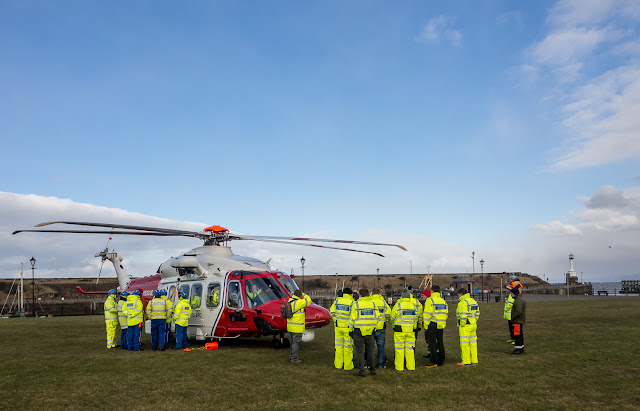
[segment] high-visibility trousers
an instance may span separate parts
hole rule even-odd
[[[335,355],[334,362],[335,368],[340,369],[351,370],[354,368],[353,359],[353,347],[354,345],[353,340],[349,335],[349,328],[341,328],[335,327]]]
[[[395,361],[394,362],[396,370],[402,371],[406,361],[406,366],[407,370],[415,370],[415,358],[414,354],[416,341],[415,332],[411,331],[412,332],[394,332]]]
[[[467,364],[478,364],[477,349],[477,333],[476,335],[477,325],[475,324],[466,324],[468,325],[459,326],[459,330],[460,342],[462,357],[462,363],[466,365]]]
[[[115,338],[117,329],[119,325],[118,319],[117,318],[113,320],[105,320],[106,326],[106,333],[107,335],[106,340],[107,348],[112,348],[116,347]]]

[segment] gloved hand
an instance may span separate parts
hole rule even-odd
[[[349,334],[350,338],[353,339],[354,337],[354,331],[350,331]]]

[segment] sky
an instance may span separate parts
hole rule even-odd
[[[581,281],[639,280],[640,215],[640,0],[485,1],[325,2],[264,1],[111,1],[3,1],[0,5],[0,132],[4,156],[0,168],[0,277],[13,277],[34,255],[38,277],[95,277],[101,261],[93,255],[106,246],[106,235],[10,234],[45,221],[89,221],[201,230],[216,223],[242,235],[305,236],[402,244],[408,251],[387,247],[359,247],[384,256],[244,241],[231,242],[234,253],[271,261],[272,268],[300,273],[300,256],[306,259],[305,274],[422,273],[526,272],[561,283],[572,252]],[[201,244],[197,239],[116,237],[109,246],[125,258],[124,265],[133,277],[153,274],[160,263]],[[113,267],[106,267],[103,276],[115,277]]]

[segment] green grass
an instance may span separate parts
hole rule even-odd
[[[355,378],[351,372],[333,369],[333,330],[331,326],[318,330],[314,342],[302,343],[300,356],[305,362],[300,365],[288,364],[288,350],[269,349],[269,338],[224,342],[217,351],[152,351],[132,352],[105,349],[104,321],[100,316],[0,319],[0,386],[3,392],[0,409],[112,409],[116,408],[143,409],[171,408],[190,409],[283,409],[288,406],[309,409],[387,409],[402,410],[446,408],[461,409],[638,409],[640,402],[640,299],[630,298],[593,301],[529,302],[525,332],[525,356],[511,356],[506,321],[502,319],[502,304],[482,304],[479,328],[479,367],[459,367],[454,364],[460,360],[457,330],[451,313],[445,333],[447,360],[443,368],[424,369],[426,348],[422,331],[418,342],[416,371],[379,370],[377,377]],[[392,358],[393,338],[390,330],[387,336],[387,357]],[[143,342],[150,348],[150,337],[143,333]]]

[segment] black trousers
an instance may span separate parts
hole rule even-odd
[[[354,345],[356,350],[356,354],[357,364],[359,370],[359,374],[364,375],[365,373],[365,352],[366,354],[368,364],[376,364],[374,353],[374,335],[362,336],[359,328],[355,328],[354,333]],[[375,373],[375,368],[371,368],[370,371],[371,373]]]
[[[431,363],[441,366],[445,360],[445,351],[443,337],[443,333],[444,329],[438,329],[436,322],[431,322],[426,330],[426,334],[428,341],[429,347],[431,351],[430,355],[430,359]]]
[[[508,326],[511,340],[515,340],[514,332],[513,328],[513,324],[510,319],[509,321],[508,319]]]

